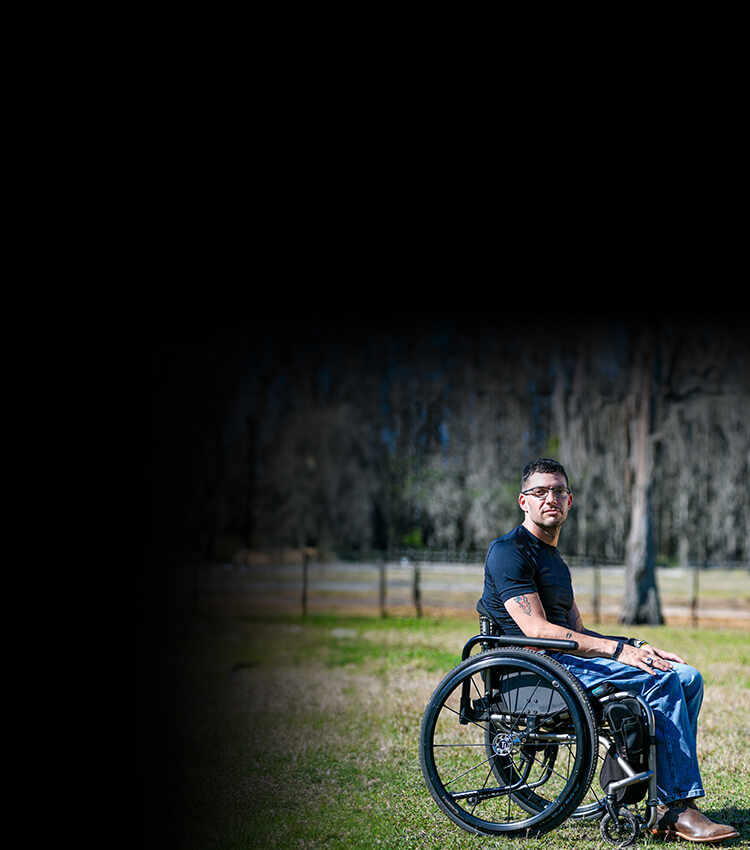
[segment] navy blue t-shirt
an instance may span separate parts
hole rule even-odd
[[[484,589],[481,601],[500,625],[505,635],[523,635],[503,604],[509,599],[528,593],[538,592],[548,621],[567,628],[574,599],[570,570],[556,548],[538,539],[520,524],[511,532],[491,542],[485,563]]]

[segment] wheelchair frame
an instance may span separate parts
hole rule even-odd
[[[420,738],[420,761],[428,789],[441,809],[462,828],[475,833],[540,835],[560,824],[567,817],[587,819],[599,817],[601,836],[610,843],[623,847],[634,843],[641,831],[653,827],[656,820],[657,792],[655,725],[653,711],[640,696],[622,690],[597,696],[581,686],[565,688],[566,677],[575,678],[553,659],[546,656],[545,650],[568,651],[579,648],[575,641],[511,636],[493,634],[494,621],[480,614],[480,633],[468,639],[462,650],[460,664],[448,673],[436,690],[425,711]],[[502,670],[503,663],[518,667],[509,677],[544,675],[558,693],[549,688],[551,708],[553,697],[563,694],[567,706],[588,701],[592,709],[595,700],[600,706],[627,697],[636,700],[640,708],[648,742],[647,770],[637,770],[618,752],[614,740],[603,732],[601,720],[595,717],[596,740],[590,742],[593,751],[580,758],[594,761],[581,768],[587,787],[570,791],[565,785],[566,800],[537,798],[536,789],[544,784],[554,772],[555,756],[546,754],[555,746],[555,739],[582,746],[570,733],[558,735],[535,731],[537,721],[544,725],[543,712],[534,717],[530,733],[531,709],[524,719],[526,729],[520,729],[511,743],[499,744],[507,749],[492,749],[500,735],[490,742],[496,719],[505,715],[491,713],[492,700],[504,699],[493,691],[491,670]],[[434,743],[436,718],[443,706],[456,714],[459,726],[474,725],[484,729],[485,749],[490,755],[486,761],[500,783],[506,775],[505,784],[486,788],[488,776],[482,789],[448,792],[439,777],[435,762],[435,746],[460,746]],[[507,826],[488,822],[486,830],[472,812],[483,802],[497,797],[507,797],[510,812],[511,799],[533,817]],[[607,784],[604,798],[589,806],[578,807],[593,781],[600,746],[612,757],[625,775]],[[617,800],[617,793],[628,786],[647,782],[645,817],[635,814]],[[529,781],[530,767],[541,749],[544,762],[551,762],[537,782]],[[446,690],[454,680],[460,689],[458,711],[447,706]],[[484,681],[485,695],[472,705],[470,688],[477,689],[474,675]],[[523,775],[510,754],[513,745],[524,768]],[[466,801],[473,807],[468,814],[459,806]],[[482,646],[482,653],[472,656],[470,651],[477,645]],[[552,673],[562,681],[549,678],[551,668],[561,671]],[[542,817],[548,807],[552,810],[548,821]],[[568,745],[568,762],[572,748]],[[487,727],[480,726],[486,718]]]

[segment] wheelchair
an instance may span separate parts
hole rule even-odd
[[[642,830],[652,827],[657,817],[654,714],[642,698],[616,689],[610,683],[588,690],[547,651],[563,652],[577,649],[575,641],[505,636],[480,602],[477,606],[481,631],[464,644],[461,662],[442,679],[425,708],[420,729],[420,762],[426,786],[439,808],[460,827],[471,833],[502,837],[537,837],[559,826],[566,818],[599,819],[602,839],[620,848],[633,844]],[[643,815],[628,807],[647,798]]]

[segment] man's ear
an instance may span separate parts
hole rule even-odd
[[[520,507],[524,512],[528,512],[526,496],[522,493],[520,493],[518,498],[518,502]]]

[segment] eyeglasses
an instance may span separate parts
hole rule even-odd
[[[548,492],[552,494],[553,498],[557,501],[561,501],[571,494],[571,492],[568,488],[562,487],[537,487],[525,491],[521,491],[523,495],[531,495],[541,500],[546,500]]]

